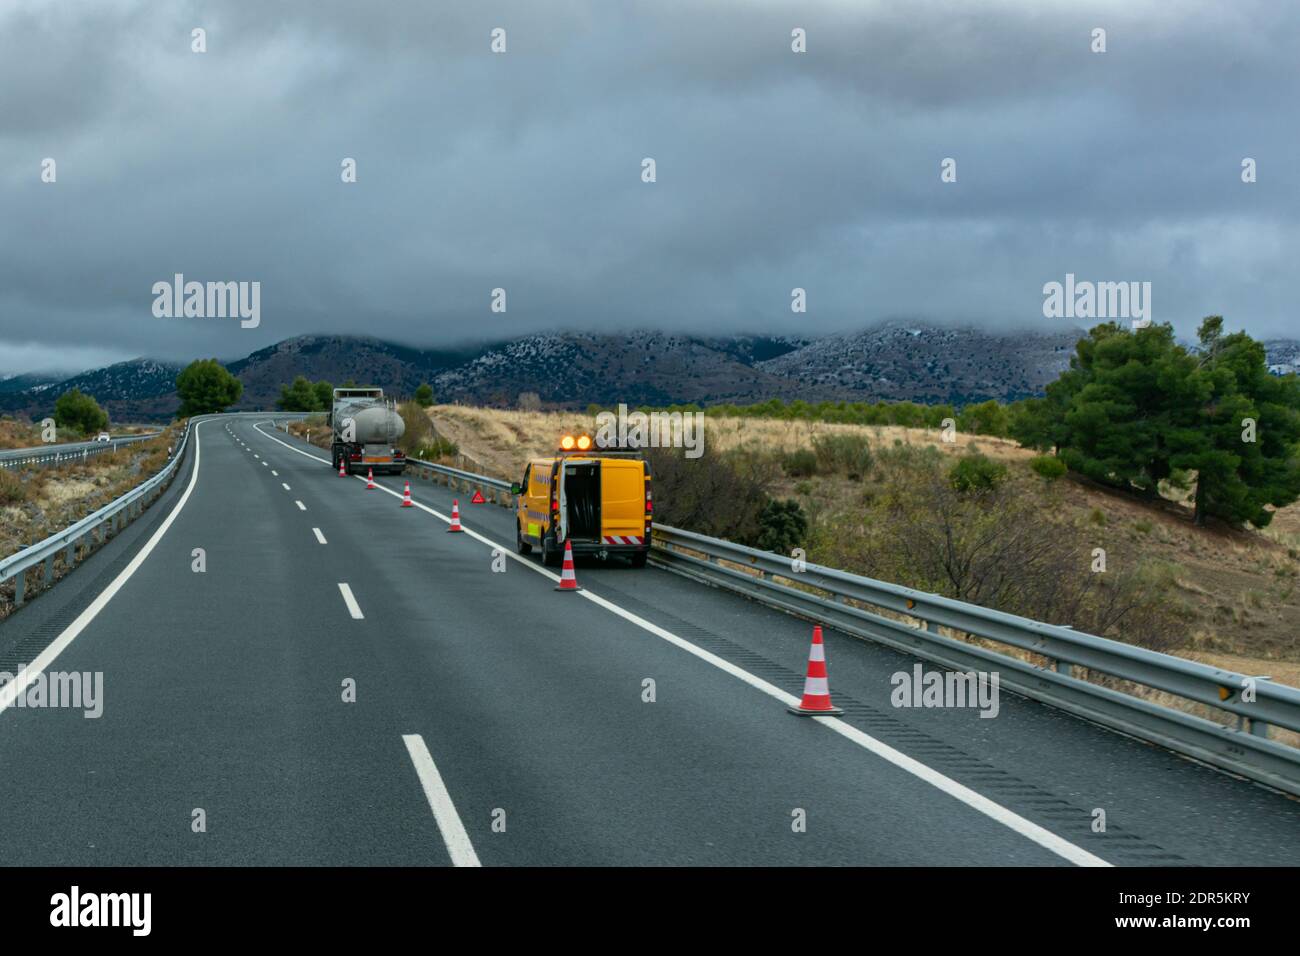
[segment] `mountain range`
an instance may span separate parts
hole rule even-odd
[[[431,383],[438,401],[501,406],[514,405],[522,392],[535,392],[548,405],[582,408],[590,404],[748,403],[770,399],[948,402],[959,405],[991,398],[1008,401],[1039,393],[1066,368],[1081,330],[1002,334],[966,328],[890,324],[854,332],[802,338],[747,335],[713,337],[647,332],[620,335],[574,332],[535,334],[479,346],[445,349],[420,349],[366,337],[311,334],[288,339],[225,364],[245,385],[239,409],[273,408],[282,386],[298,375],[334,383],[378,384],[391,394],[408,397],[423,382]],[[41,417],[50,412],[56,396],[74,387],[97,398],[116,422],[169,419],[180,404],[173,383],[182,365],[138,358],[63,379],[18,376],[0,382],[0,412]],[[1300,344],[1292,340],[1269,341],[1270,363],[1294,363]]]

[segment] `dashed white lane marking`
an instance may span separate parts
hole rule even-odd
[[[291,490],[289,485],[286,483],[282,483],[282,487],[287,491]]]
[[[1050,851],[1079,866],[1109,867],[1110,863],[1021,816],[836,717],[814,717],[813,720],[905,771],[915,776]],[[738,666],[587,590],[577,592],[583,598],[628,621],[641,629],[674,645],[790,707],[798,707],[799,699]],[[555,582],[559,581],[558,575],[516,553],[513,549],[467,528],[465,535],[501,552],[506,557]],[[329,461],[294,447],[262,431],[255,422],[254,429],[266,437],[299,454],[325,464]],[[417,501],[414,506],[450,524],[450,518]],[[377,484],[377,489],[400,499],[402,494]],[[354,476],[358,480],[365,481],[365,476]]]
[[[406,734],[403,739],[453,864],[458,867],[481,867],[480,862],[448,791],[422,737],[417,734]]]
[[[323,545],[327,543],[326,539],[320,529],[313,527],[313,532],[319,543]]]
[[[272,469],[271,474],[274,476],[278,477],[278,471]]]
[[[305,506],[301,500],[295,500],[295,504],[302,512],[307,510]]]
[[[339,582],[338,586],[350,614],[353,619],[359,620],[365,618],[348,584]]]

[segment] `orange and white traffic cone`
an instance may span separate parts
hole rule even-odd
[[[410,496],[409,480],[406,480],[404,488],[403,499],[401,505],[403,508],[413,507],[413,503]]]
[[[799,715],[829,715],[842,714],[842,710],[833,706],[830,697],[821,626],[815,624],[808,662],[807,672],[802,700],[799,708],[788,708],[790,712]]]
[[[346,477],[345,466],[345,459],[340,455],[339,466],[338,477]]]
[[[446,529],[449,533],[454,532],[461,532],[464,530],[461,525],[458,506],[458,498],[453,503],[450,526]]]
[[[373,478],[373,469],[368,467],[367,484],[366,489],[369,490],[376,488]]]
[[[571,542],[566,540],[560,583],[556,586],[555,590],[565,592],[576,592],[582,590],[578,585],[576,580],[574,563]]]

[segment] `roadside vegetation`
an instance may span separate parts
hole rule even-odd
[[[1228,526],[1196,527],[1190,502],[1171,499],[1158,504],[1069,472],[1059,458],[1022,447],[1010,439],[957,432],[949,443],[940,428],[828,423],[811,419],[707,416],[704,456],[690,461],[677,452],[652,450],[657,520],[783,553],[802,546],[808,560],[1252,673],[1271,673],[1276,680],[1300,686],[1300,651],[1294,635],[1300,627],[1300,504],[1278,509],[1266,533]],[[428,411],[436,427],[486,474],[516,481],[528,458],[551,453],[560,434],[594,428],[586,413],[503,410],[439,404]],[[1092,571],[1097,547],[1105,551],[1105,571]]]

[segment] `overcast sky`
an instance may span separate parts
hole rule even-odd
[[[1043,318],[1043,283],[1065,278],[1152,282],[1152,317],[1191,335],[1199,316],[1215,312],[1260,337],[1296,333],[1293,287],[1300,253],[1298,209],[1300,4],[1289,2],[870,0],[528,0],[524,2],[184,0],[0,0],[0,373],[87,367],[136,356],[236,358],[291,335],[314,332],[369,334],[424,347],[559,328],[649,327],[700,333],[836,331],[897,319],[1037,328],[1074,323]],[[179,272],[188,280],[261,282],[261,326],[242,330],[235,319],[155,318],[151,287]],[[808,314],[790,312],[790,289],[807,289]],[[489,311],[492,288],[507,289],[507,313]],[[1258,183],[1241,182],[1242,158],[1258,161]],[[506,29],[506,54],[489,50],[492,28]],[[356,158],[357,183],[340,181],[343,158]],[[940,182],[940,162],[956,159],[957,182]],[[807,53],[791,52],[793,28],[807,30]],[[193,28],[206,29],[207,53],[191,52]],[[642,158],[656,160],[657,183],[642,183]],[[41,182],[43,159],[56,160],[57,182]],[[1105,28],[1107,53],[1091,52],[1095,27]]]

